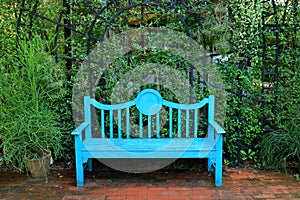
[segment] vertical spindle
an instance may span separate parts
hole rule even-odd
[[[172,128],[173,126],[172,121],[173,115],[172,117],[173,113],[172,115],[172,109],[173,108],[169,107],[169,138],[172,138],[172,130],[173,132]]]
[[[126,137],[129,138],[130,136],[130,113],[129,108],[130,107],[126,108]]]
[[[178,138],[181,138],[181,109],[178,109]]]

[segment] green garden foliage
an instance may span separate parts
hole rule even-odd
[[[51,151],[54,158],[60,157],[62,152],[62,140],[63,136],[59,124],[60,117],[57,108],[61,98],[65,96],[65,91],[64,87],[65,77],[64,69],[61,63],[55,63],[54,59],[46,50],[47,42],[43,42],[40,37],[35,37],[28,41],[25,40],[19,43],[18,52],[18,62],[7,72],[1,73],[1,84],[0,82],[1,94],[0,98],[1,104],[0,116],[1,124],[0,131],[2,135],[3,142],[0,146],[3,151],[4,160],[7,165],[13,167],[21,172],[27,169],[26,160],[35,158],[42,152],[47,151]]]
[[[258,56],[262,49],[261,48],[262,41],[261,34],[262,27],[261,24],[261,7],[254,1],[228,0],[227,4],[230,12],[229,15],[230,29],[232,33],[230,40],[231,50],[230,54],[219,61],[220,69],[224,76],[223,78],[227,88],[228,94],[228,103],[225,128],[227,132],[228,137],[224,139],[225,144],[224,146],[226,153],[225,155],[234,163],[238,163],[238,155],[240,155],[242,160],[255,160],[258,158],[254,151],[259,147],[255,144],[257,143],[257,138],[262,132],[260,121],[261,113],[259,104],[253,100],[260,98],[261,92],[261,87],[255,84],[255,80],[260,80],[262,63],[262,59]],[[245,149],[240,149],[238,142],[252,149],[251,153],[251,157],[245,152],[249,152]]]
[[[262,52],[263,33],[262,26],[262,5],[256,1],[230,0],[224,1],[210,0],[204,5],[200,5],[200,0],[185,1],[189,8],[180,4],[172,11],[156,6],[139,5],[126,9],[129,1],[118,0],[119,11],[112,5],[108,6],[99,18],[95,18],[95,12],[83,5],[83,1],[72,0],[71,6],[64,5],[62,0],[39,1],[36,8],[37,12],[51,20],[56,21],[74,28],[72,31],[57,26],[50,21],[39,17],[33,17],[28,13],[33,7],[35,1],[28,1],[25,7],[29,9],[24,11],[20,22],[28,24],[32,18],[32,26],[20,26],[19,40],[28,40],[38,37],[45,41],[50,41],[45,50],[48,52],[47,57],[57,50],[58,56],[77,58],[59,74],[69,77],[61,83],[66,92],[63,101],[55,101],[52,105],[54,109],[60,116],[60,129],[63,133],[64,154],[70,159],[73,155],[73,145],[70,133],[74,126],[72,120],[71,101],[73,81],[82,61],[86,58],[87,52],[93,50],[100,41],[89,39],[87,34],[100,38],[106,39],[131,28],[148,27],[163,27],[177,31],[187,33],[186,28],[177,16],[185,16],[193,12],[198,13],[198,20],[192,15],[186,22],[190,29],[190,34],[212,54],[221,55],[214,59],[223,77],[227,93],[227,109],[225,122],[226,134],[224,141],[225,157],[235,164],[239,160],[264,161],[263,165],[268,167],[273,159],[278,158],[280,161],[291,153],[285,153],[283,157],[276,157],[277,153],[269,154],[266,143],[276,136],[263,135],[263,128],[261,122],[262,110],[259,102],[262,98],[262,87],[261,78],[263,61],[261,56]],[[278,127],[275,134],[284,132],[295,139],[297,130],[290,128],[292,122],[299,125],[299,121],[294,112],[299,110],[299,24],[299,0],[288,0],[286,4],[279,4],[278,11],[280,33],[279,82],[277,94],[278,109],[276,119]],[[144,51],[134,51],[115,61],[101,79],[97,91],[97,98],[105,102],[109,102],[112,89],[123,76],[134,67],[148,63],[165,64],[181,71],[184,76],[188,78],[189,64],[178,56],[167,52],[148,49]],[[21,6],[19,1],[11,1],[5,0],[1,2],[0,27],[0,45],[5,47],[0,49],[0,74],[15,73],[22,64],[22,57],[19,53],[20,47],[16,48],[17,34],[16,28],[17,18]],[[208,95],[209,91],[204,84],[195,88],[199,98]],[[104,7],[104,1],[90,1],[85,2],[97,11]],[[3,97],[0,93],[1,109],[7,110]],[[167,7],[171,6],[172,1],[158,1]],[[165,89],[166,98],[172,98],[172,94],[169,90]],[[248,146],[249,150],[241,147],[238,143]],[[271,141],[268,148],[274,149]],[[291,149],[300,147],[290,145]],[[0,134],[4,127],[0,125]],[[55,37],[58,45],[54,46]],[[61,10],[64,15],[59,16]],[[89,44],[92,49],[87,49]],[[105,29],[105,35],[101,35]],[[104,21],[109,20],[109,24]],[[144,1],[135,1],[139,3]]]
[[[15,43],[16,31],[16,26],[18,11],[19,9],[17,1],[2,0],[0,4],[0,37],[0,44],[1,48],[0,53],[0,73],[4,70],[9,66],[13,64],[14,60],[13,60],[16,55]]]
[[[286,4],[279,5],[279,11],[278,15],[280,20],[280,46],[279,69],[280,79],[279,77],[278,94],[278,115],[276,121],[278,129],[262,136],[262,139],[260,143],[260,161],[264,167],[271,168],[286,168],[286,161],[294,161],[298,162],[299,174],[300,170],[300,125],[300,84],[299,86],[300,76],[299,72],[300,68],[300,24],[300,12],[299,1],[287,1]]]

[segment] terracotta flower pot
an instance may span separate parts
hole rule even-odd
[[[49,176],[50,170],[50,165],[51,153],[46,153],[42,155],[44,156],[43,157],[35,159],[31,159],[27,161],[27,166],[29,171],[32,178],[38,178],[47,177],[48,174]]]

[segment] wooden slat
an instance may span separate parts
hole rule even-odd
[[[111,109],[109,112],[109,122],[110,126],[109,124],[110,130],[110,138],[113,138],[113,112]]]
[[[159,159],[165,159],[172,158],[170,159],[187,158],[208,158],[213,157],[217,154],[216,150],[201,150],[197,149],[199,150],[189,150],[185,151],[177,150],[164,150],[153,152],[129,152],[121,150],[117,151],[83,151],[82,154],[84,157],[103,158],[116,159],[125,158],[123,159],[137,158],[148,159],[146,158]]]
[[[159,149],[163,149],[166,151],[170,151],[174,150],[181,151],[188,151],[209,150],[216,150],[216,140],[209,140],[206,138],[199,138],[195,139],[191,138],[190,139],[182,138],[179,139],[175,138],[172,139],[166,138],[157,139],[153,138],[148,138],[150,139],[145,138],[141,139],[137,138],[133,139],[108,139],[95,138],[84,141],[84,147],[86,150],[107,152],[114,151],[118,151],[141,152],[153,152]]]
[[[122,127],[122,118],[121,113],[122,115],[122,110],[120,109],[118,109],[118,138],[121,138],[122,137],[121,133]]]
[[[143,117],[142,113],[139,113],[139,124],[140,138],[143,138],[143,121],[142,117]]]
[[[181,104],[168,101],[163,99],[163,105],[169,107],[176,109],[189,110],[193,110],[197,108],[200,108],[207,104],[209,101],[209,99],[208,98],[204,98],[204,99],[197,103],[193,104]]]
[[[189,112],[191,111],[187,110],[186,111],[186,138],[189,138],[189,128],[190,114]]]
[[[129,138],[130,136],[130,112],[129,108],[130,107],[126,108],[126,138]]]
[[[181,138],[181,109],[178,109],[178,138]]]
[[[151,132],[152,126],[151,119],[151,115],[149,115],[147,116],[148,120],[148,138],[151,138]]]
[[[105,120],[104,110],[102,108],[101,113],[101,137],[104,138],[105,138],[105,122],[104,124]]]
[[[198,109],[195,109],[194,112],[194,138],[197,138],[198,128]]]
[[[94,99],[91,99],[91,104],[97,108],[99,109],[108,110],[113,110],[124,109],[132,106],[135,105],[135,100],[130,101],[125,103],[119,104],[110,105],[108,104],[103,104],[99,102]]]
[[[156,137],[159,138],[160,138],[160,116],[158,112],[156,115]]]
[[[173,129],[173,123],[172,125],[173,121],[172,123],[173,119],[172,120],[173,116],[172,111],[173,110],[170,106],[169,111],[169,138],[172,138],[172,133],[173,135],[172,131],[173,133],[172,127]]]

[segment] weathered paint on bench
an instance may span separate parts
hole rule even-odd
[[[215,186],[222,186],[222,134],[226,132],[214,119],[214,96],[210,96],[201,100],[200,102],[193,104],[180,104],[168,101],[162,98],[158,91],[151,89],[147,89],[140,92],[134,100],[125,103],[112,105],[101,104],[88,96],[84,96],[84,113],[85,121],[72,132],[75,138],[76,172],[77,186],[84,186],[84,169],[83,164],[87,162],[89,171],[92,170],[91,158],[208,158],[208,170],[215,169]],[[208,131],[206,138],[197,138],[198,128],[198,113],[200,108],[206,105],[208,103]],[[136,106],[139,112],[139,118],[138,123],[139,128],[138,138],[131,138],[130,116],[130,108]],[[91,106],[99,109],[100,117],[99,123],[101,128],[100,138],[92,137],[92,125]],[[168,130],[168,136],[161,137],[160,111],[162,107],[167,108],[169,117]],[[148,128],[145,134],[143,128],[143,116],[147,117]],[[114,130],[114,117],[118,118],[116,119],[118,127],[117,131]],[[125,127],[122,127],[122,118],[125,118]],[[185,132],[183,132],[182,124],[186,125]],[[109,120],[105,122],[105,115],[108,115]],[[173,124],[173,118],[176,118],[177,123]],[[152,126],[155,126],[155,132],[152,133]],[[153,119],[155,115],[155,124],[151,124]],[[174,133],[174,126],[178,130]],[[178,114],[174,114],[176,109]],[[107,131],[105,125],[109,127]],[[118,115],[114,116],[114,112]],[[185,117],[181,116],[185,113]]]

